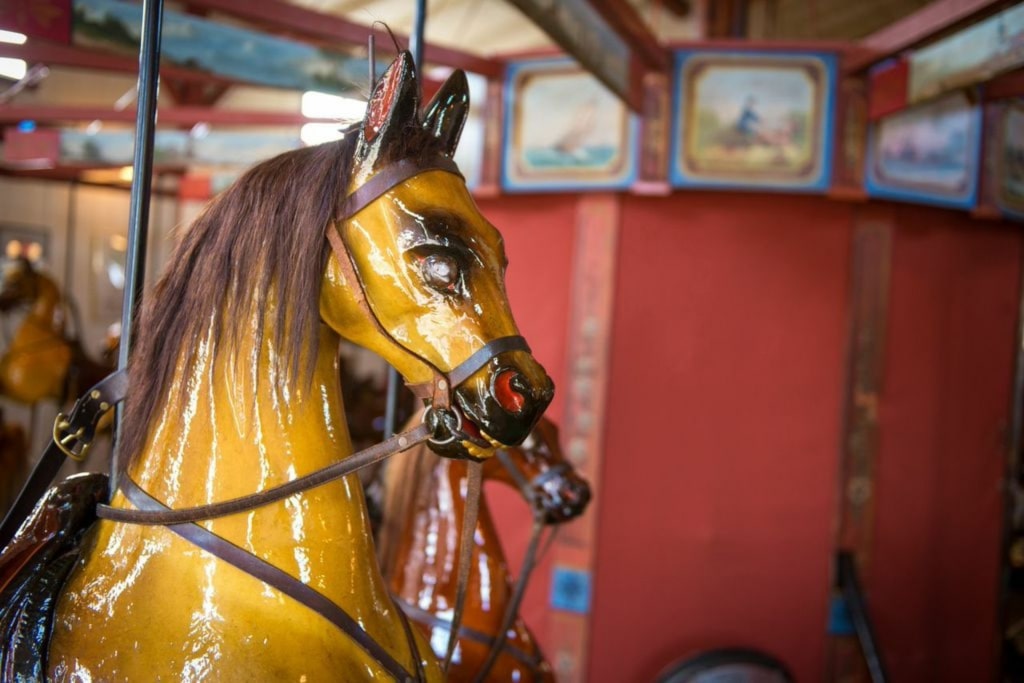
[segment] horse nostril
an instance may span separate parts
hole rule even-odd
[[[525,378],[515,370],[509,369],[498,373],[494,383],[494,391],[495,397],[500,406],[508,412],[515,414],[522,412],[526,404],[525,396],[529,388]]]

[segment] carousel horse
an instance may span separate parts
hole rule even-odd
[[[18,402],[31,405],[50,398],[63,406],[112,371],[113,367],[92,360],[85,352],[77,337],[67,333],[70,307],[54,280],[37,270],[24,256],[7,263],[0,286],[0,312],[5,314],[22,307],[27,307],[26,313],[0,360],[0,393]]]
[[[439,656],[445,654],[455,593],[455,568],[465,497],[466,463],[438,457],[419,446],[402,459],[389,462],[385,476],[384,523],[380,532],[379,552],[382,570],[397,601],[425,634]],[[554,681],[553,672],[525,622],[516,614],[524,583],[513,588],[507,563],[484,496],[480,501],[467,604],[458,633],[458,648],[448,672],[449,681]],[[565,460],[558,441],[557,425],[542,417],[530,437],[519,447],[506,449],[484,464],[483,478],[517,488],[533,509],[536,525],[557,525],[575,518],[584,511],[590,499],[590,487]],[[523,571],[529,571],[541,527],[537,526]],[[498,639],[505,625],[506,635]]]
[[[410,54],[403,51],[374,86],[365,118],[339,141],[286,153],[254,167],[213,201],[185,234],[138,319],[139,340],[132,353],[115,495],[82,539],[81,554],[56,600],[45,666],[48,677],[58,680],[358,681],[363,680],[441,680],[443,673],[430,648],[393,603],[376,563],[361,487],[344,464],[381,452],[394,453],[430,439],[448,456],[487,459],[499,448],[524,441],[553,396],[553,385],[516,330],[504,289],[505,256],[500,233],[479,213],[452,159],[469,106],[465,74],[455,71],[421,114],[418,81]],[[430,408],[425,424],[360,454],[352,454],[338,382],[337,346],[341,337],[375,351],[396,368]]]

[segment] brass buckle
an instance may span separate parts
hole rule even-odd
[[[85,434],[85,428],[81,427],[73,433],[64,433],[71,425],[63,413],[58,413],[55,419],[53,429],[53,441],[66,456],[78,462],[84,462],[91,447],[91,441],[82,440]],[[79,450],[74,449],[78,446]]]

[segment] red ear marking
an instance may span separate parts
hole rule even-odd
[[[401,69],[396,66],[400,63],[396,61],[392,66],[387,69],[380,82],[374,90],[368,105],[367,113],[363,131],[364,139],[368,142],[372,142],[380,131],[390,114],[401,80]]]

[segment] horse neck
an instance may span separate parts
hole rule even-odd
[[[337,336],[321,324],[318,350],[309,384],[302,376],[289,388],[279,388],[277,379],[284,370],[282,358],[268,339],[258,345],[244,333],[232,348],[215,353],[212,330],[195,343],[191,369],[177,372],[168,390],[168,401],[151,422],[145,444],[129,473],[142,487],[170,506],[179,507],[202,504],[245,495],[276,486],[347,456],[352,452],[337,377],[336,353]]]
[[[37,342],[41,335],[49,337],[54,336],[62,336],[64,326],[62,299],[56,284],[42,275],[37,275],[38,281],[37,295],[31,304],[16,334],[15,342],[18,334],[28,334],[27,342]]]
[[[403,471],[391,479],[400,489],[390,498],[400,503],[396,506],[389,505],[385,518],[397,521],[396,527],[389,529],[384,565],[392,592],[405,602],[430,612],[450,608],[455,600],[462,523],[465,515],[464,485],[468,470],[466,462],[437,457],[423,449],[422,453],[409,455],[433,464],[428,473],[403,463]],[[510,584],[507,564],[485,496],[481,494],[470,577],[469,594],[500,612],[510,597]]]

